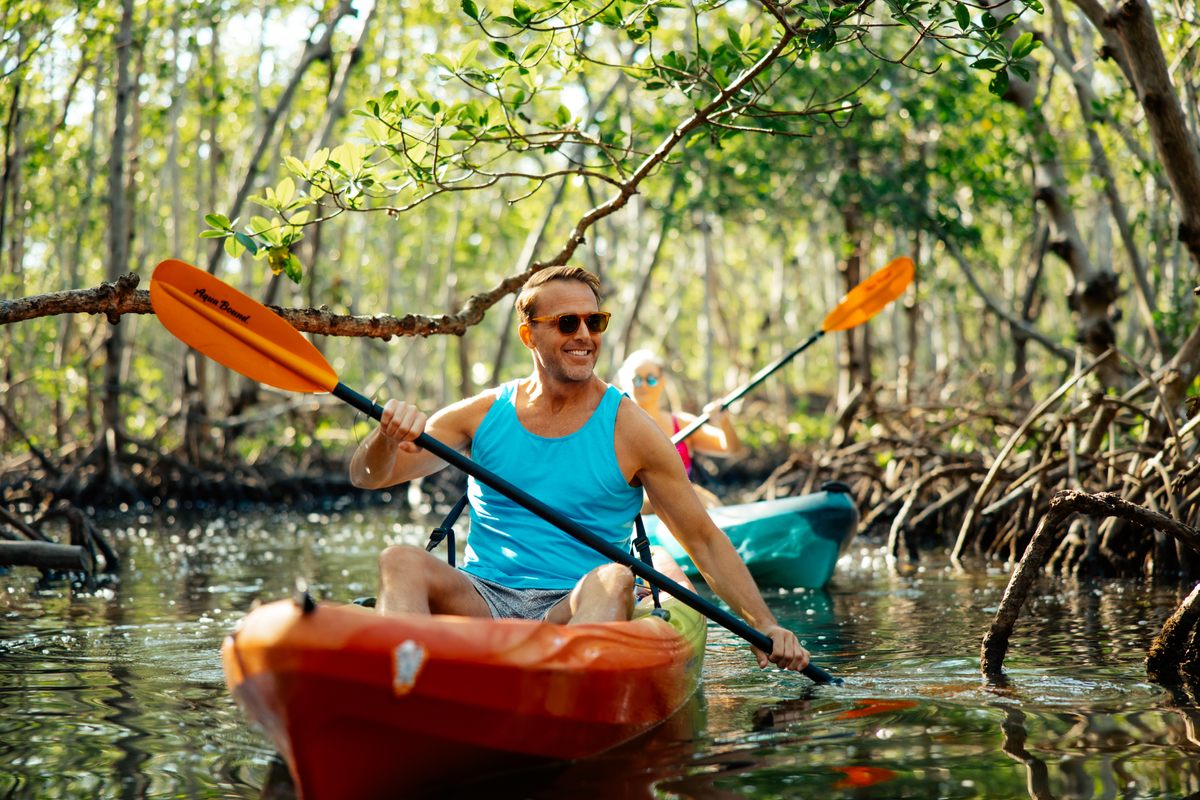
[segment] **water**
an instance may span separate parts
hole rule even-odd
[[[978,677],[978,646],[1007,582],[1001,570],[964,577],[932,564],[908,579],[889,576],[877,551],[860,544],[842,563],[829,591],[770,594],[768,600],[781,621],[798,631],[821,665],[845,678],[845,686],[815,688],[800,676],[757,670],[739,639],[717,628],[711,631],[702,696],[653,733],[606,755],[561,768],[491,780],[466,796],[532,797],[859,798],[1103,798],[1185,797],[1200,791],[1200,711],[1145,680],[1143,659],[1150,640],[1180,599],[1180,590],[1127,581],[1080,585],[1046,580],[1022,616],[1006,663],[1009,685],[989,688]],[[287,596],[301,574],[318,598],[347,599],[374,592],[375,555],[387,542],[422,542],[428,526],[404,522],[392,508],[330,514],[253,515],[192,521],[152,518],[108,534],[127,562],[120,582],[87,595],[61,585],[39,587],[37,571],[22,569],[0,577],[0,798],[248,798],[288,796],[290,788],[265,737],[247,725],[224,687],[218,656],[220,639],[255,600]]]

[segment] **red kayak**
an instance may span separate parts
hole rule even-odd
[[[576,759],[598,754],[649,730],[681,708],[699,685],[707,623],[695,610],[664,596],[669,621],[650,614],[649,600],[642,602],[632,621],[568,626],[521,620],[496,620],[450,616],[382,616],[362,607],[321,604],[306,614],[296,603],[280,600],[252,611],[223,645],[222,656],[228,685],[249,718],[264,728],[287,763],[303,800],[394,798],[404,792],[440,789],[457,781],[537,763]]]

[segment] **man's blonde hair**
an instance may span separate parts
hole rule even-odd
[[[577,281],[589,287],[599,304],[601,300],[601,282],[596,275],[579,266],[567,265],[540,270],[530,277],[523,286],[516,300],[516,310],[524,323],[536,315],[534,307],[536,296],[536,289],[553,281]]]

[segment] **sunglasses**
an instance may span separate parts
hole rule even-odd
[[[657,386],[660,380],[658,376],[652,375],[647,376],[635,375],[632,380],[633,385],[640,388],[643,384],[649,387],[653,387]]]
[[[567,335],[573,334],[578,331],[582,320],[591,333],[600,333],[606,330],[611,316],[611,312],[592,312],[587,314],[568,313],[555,316],[533,317],[527,320],[531,323],[552,323],[556,325],[560,333]]]

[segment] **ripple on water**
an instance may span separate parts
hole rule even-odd
[[[743,641],[711,625],[703,694],[692,709],[637,743],[538,780],[501,787],[514,797],[602,797],[636,788],[645,796],[728,797],[1028,797],[1034,781],[1045,781],[1044,796],[1084,796],[1079,787],[1096,786],[1096,796],[1184,796],[1200,789],[1200,710],[1175,706],[1168,695],[1145,681],[1144,648],[1179,598],[1158,588],[1108,583],[1086,589],[1044,580],[1015,630],[1006,664],[1006,685],[988,685],[978,674],[978,648],[1008,580],[1005,572],[957,577],[931,564],[905,579],[890,575],[877,550],[859,548],[827,590],[772,593],[766,598],[779,620],[798,632],[820,665],[846,680],[845,686],[815,687],[802,676],[757,668]],[[290,596],[295,577],[302,574],[321,596],[343,598],[371,592],[375,579],[375,554],[386,541],[421,541],[426,528],[397,520],[395,508],[339,514],[246,516],[217,523],[184,519],[160,528],[145,520],[119,537],[130,568],[109,594],[85,596],[65,587],[39,587],[17,576],[0,595],[0,796],[20,798],[51,796],[257,797],[274,759],[264,736],[248,726],[226,691],[219,659],[220,640],[255,600]]]

